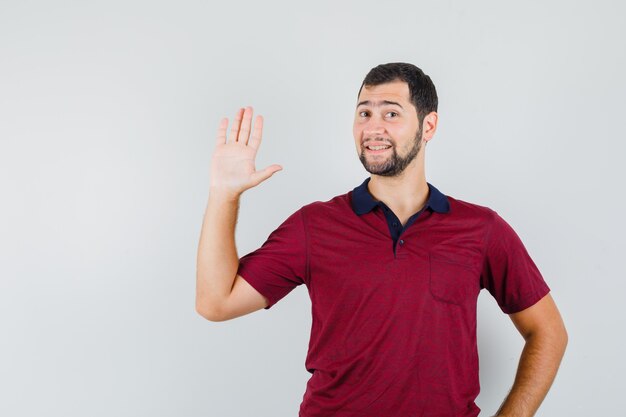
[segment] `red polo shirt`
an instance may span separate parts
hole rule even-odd
[[[299,417],[419,417],[476,417],[480,411],[474,402],[479,392],[478,361],[476,338],[476,308],[479,291],[486,287],[506,314],[518,312],[534,304],[548,293],[549,289],[516,233],[497,213],[490,209],[445,196],[431,185],[427,205],[394,235],[393,221],[384,204],[374,201],[367,191],[367,179],[359,188],[326,202],[316,202],[303,207],[292,215],[272,233],[262,247],[241,258],[238,273],[269,300],[269,308],[300,284],[306,284],[312,303],[312,329],[305,367],[311,373],[300,409]]]

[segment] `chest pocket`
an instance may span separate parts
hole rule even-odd
[[[471,266],[456,262],[431,253],[429,257],[430,271],[430,281],[429,285],[431,294],[436,300],[457,305],[461,305],[476,299],[480,288],[477,275]]]

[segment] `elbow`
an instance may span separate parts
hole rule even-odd
[[[196,300],[195,308],[197,313],[202,317],[207,320],[213,322],[220,322],[226,320],[224,316],[221,312],[219,308],[211,305],[205,301],[201,300]]]
[[[564,353],[568,344],[569,340],[569,336],[566,328],[563,325],[560,337],[561,344],[563,353]]]
[[[544,335],[545,341],[551,345],[554,352],[561,358],[564,356],[568,343],[569,338],[568,333],[564,325],[561,325]]]
[[[566,328],[562,318],[552,332],[554,344],[560,348],[562,355],[565,351],[569,340],[569,336]]]
[[[550,349],[556,356],[563,357],[567,346],[569,338],[568,333],[563,323],[563,322],[535,330],[524,335],[526,343],[537,346],[543,346]]]

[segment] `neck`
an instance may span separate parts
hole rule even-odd
[[[376,175],[372,175],[367,187],[369,191],[376,200],[384,202],[396,215],[401,221],[404,224],[409,217],[420,210],[425,206],[429,196],[429,191],[427,182],[425,177],[423,159],[418,157],[424,154],[420,151],[420,155],[399,175],[394,177],[387,177]]]

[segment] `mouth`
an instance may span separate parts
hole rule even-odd
[[[369,144],[364,146],[364,149],[369,153],[376,154],[383,153],[388,150],[393,146],[387,144],[383,144],[377,143],[379,144]]]

